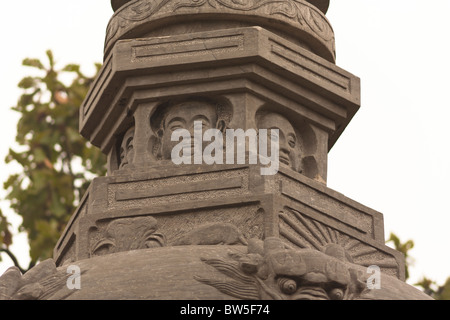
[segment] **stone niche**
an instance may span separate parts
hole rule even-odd
[[[359,79],[301,47],[259,27],[248,27],[181,35],[130,40],[119,40],[106,60],[101,72],[81,109],[80,116],[80,132],[109,156],[108,165],[110,175],[120,167],[120,151],[123,135],[134,126],[134,162],[136,166],[154,164],[156,160],[152,149],[159,138],[151,126],[152,118],[157,117],[161,105],[169,106],[187,101],[203,100],[227,111],[226,122],[227,128],[246,130],[250,128],[258,129],[256,119],[265,113],[277,114],[286,119],[295,130],[303,148],[301,158],[306,176],[326,182],[327,154],[359,107]]]

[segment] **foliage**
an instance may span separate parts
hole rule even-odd
[[[404,254],[406,262],[405,278],[408,279],[409,277],[409,266],[411,266],[413,262],[413,261],[408,252],[414,247],[414,242],[411,240],[407,240],[406,242],[402,243],[399,238],[398,236],[397,236],[393,233],[391,233],[389,238],[386,242],[393,242],[394,246],[397,251],[399,251]]]
[[[426,277],[423,277],[422,280],[414,285],[422,287],[424,292],[429,295],[436,300],[450,300],[450,276],[443,285],[439,286],[436,282],[431,280]]]
[[[53,249],[61,233],[84,193],[93,177],[105,174],[106,157],[78,133],[79,108],[94,78],[82,74],[79,65],[70,64],[61,69],[56,68],[52,52],[47,50],[48,66],[37,59],[24,59],[23,66],[31,67],[38,76],[28,76],[22,79],[18,85],[22,90],[22,94],[13,110],[22,114],[17,126],[16,138],[20,151],[10,149],[5,161],[9,162],[16,161],[21,167],[21,172],[10,175],[4,185],[11,208],[23,219],[19,230],[27,233],[30,247],[31,267],[39,260],[51,257]],[[5,217],[0,214],[0,243],[4,253],[12,243],[11,230]],[[101,66],[97,64],[97,72]],[[69,77],[69,81],[62,81]]]
[[[414,285],[422,288],[423,292],[429,295],[436,300],[450,300],[450,276],[442,286],[437,285],[435,282],[426,277],[423,277],[422,280],[415,284]],[[406,279],[410,278],[409,277],[409,272],[408,270],[412,263],[412,259],[408,252],[414,247],[414,243],[412,240],[408,240],[405,242],[401,242],[398,236],[392,233],[391,232],[389,239],[385,242],[393,242],[395,249],[403,253],[405,257],[406,261]]]
[[[6,249],[7,248],[12,244],[12,233],[9,228],[10,228],[10,225],[7,220],[0,208],[0,243],[2,243]]]

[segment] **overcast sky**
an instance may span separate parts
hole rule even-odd
[[[450,178],[450,104],[448,96],[450,89],[450,18],[450,0],[417,1],[413,0],[332,0],[327,16],[336,33],[337,65],[361,78],[362,107],[329,153],[328,187],[384,214],[386,239],[392,231],[403,241],[413,239],[416,247],[410,252],[415,261],[410,270],[411,278],[408,282],[413,283],[426,276],[442,284],[450,274],[450,259],[449,254],[450,196],[448,182]],[[18,167],[4,164],[3,159],[14,144],[18,114],[10,110],[21,94],[16,85],[22,77],[29,74],[29,69],[21,66],[22,60],[27,57],[44,59],[46,49],[52,50],[60,66],[70,63],[80,64],[87,73],[92,73],[94,62],[102,62],[105,30],[112,13],[109,0],[84,0],[72,1],[50,0],[16,0],[8,2],[0,12],[0,28],[2,43],[0,63],[1,112],[0,127],[2,137],[0,147],[0,179],[1,183]],[[29,262],[25,235],[20,235],[12,249],[18,256],[23,267]],[[2,200],[1,207],[17,227],[21,220],[9,209],[8,202]],[[12,263],[5,255],[0,267],[0,275]],[[6,193],[2,190],[0,196],[3,200]]]

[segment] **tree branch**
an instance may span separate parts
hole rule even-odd
[[[20,266],[16,257],[9,249],[4,248],[0,248],[0,252],[2,252],[6,253],[13,262],[15,266],[19,269],[22,274],[23,274],[28,270],[25,270]]]

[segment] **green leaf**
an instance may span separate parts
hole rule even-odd
[[[47,56],[50,64],[50,69],[54,69],[53,68],[55,64],[54,61],[54,57],[52,52],[51,50],[47,50],[46,53]]]
[[[35,87],[37,83],[37,79],[36,81],[35,77],[25,77],[19,82],[18,87],[20,88],[27,89],[33,87]]]
[[[45,69],[43,65],[40,61],[39,59],[35,59],[25,58],[22,63],[24,66],[28,66],[38,68],[38,69],[43,70]]]
[[[12,243],[12,232],[9,230],[10,224],[7,220],[7,219],[3,214],[2,210],[0,208],[0,247],[4,247],[8,248]]]
[[[74,72],[78,74],[80,74],[80,66],[76,64],[69,64],[65,66],[62,70],[63,71],[70,72]]]
[[[38,163],[43,162],[47,157],[43,149],[39,147],[36,148],[35,147],[33,151],[34,155],[34,161]]]

